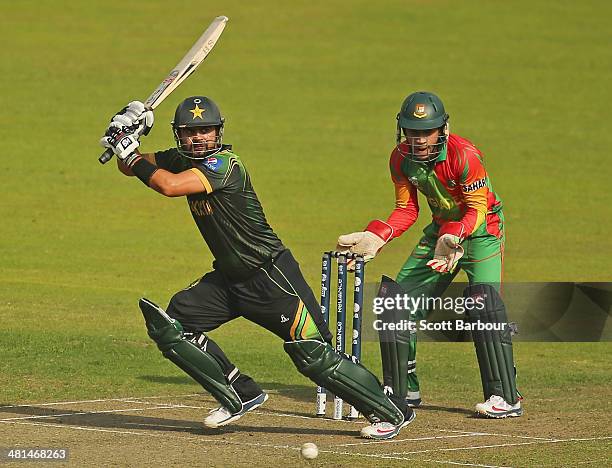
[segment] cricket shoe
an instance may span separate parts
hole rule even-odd
[[[370,439],[381,440],[392,439],[399,433],[402,428],[410,424],[416,418],[416,413],[409,407],[404,420],[400,425],[395,425],[389,422],[378,422],[362,428],[361,433],[361,437]]]
[[[421,406],[422,402],[420,395],[420,391],[416,391],[414,392],[408,391],[405,400],[406,404],[410,407],[413,408]]]
[[[255,409],[263,404],[268,399],[268,395],[264,391],[260,395],[244,403],[240,411],[232,414],[226,407],[220,407],[211,411],[204,421],[204,425],[209,428],[217,428],[228,424],[239,419],[246,413]]]
[[[521,407],[521,401],[519,400],[516,404],[512,405],[508,403],[501,397],[497,395],[492,395],[488,400],[483,403],[476,404],[476,412],[481,415],[491,418],[495,418],[518,417],[522,415],[523,411]]]

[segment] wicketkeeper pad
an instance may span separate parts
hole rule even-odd
[[[239,412],[242,408],[242,401],[231,386],[214,356],[204,351],[183,337],[183,327],[177,320],[168,316],[164,310],[149,300],[143,298],[138,302],[144,316],[149,336],[153,339],[164,356],[175,364],[195,380],[221,404],[233,413]]]
[[[319,385],[327,389],[353,406],[371,422],[387,421],[397,425],[404,421],[404,414],[385,394],[378,379],[362,365],[336,353],[330,344],[322,341],[314,340],[298,340],[284,343],[284,349],[291,358],[299,371]]]
[[[391,388],[394,395],[403,399],[407,396],[407,380],[408,376],[411,332],[407,330],[391,330],[383,326],[379,332],[379,338],[381,353],[384,385]],[[396,282],[387,276],[383,276],[377,297],[384,298],[393,298],[398,295],[406,294],[403,288]],[[384,324],[402,323],[401,321],[410,319],[410,311],[399,311],[394,308],[389,309],[385,308],[380,317]],[[411,368],[414,369],[414,361]]]
[[[467,287],[464,292],[464,298],[474,298],[474,306],[467,308],[466,315],[472,326],[472,335],[479,365],[485,401],[492,395],[502,396],[509,404],[515,404],[518,400],[516,386],[511,333],[504,304],[496,289],[488,284],[475,284]],[[482,329],[478,328],[492,328],[492,330]],[[497,329],[503,327],[503,331]]]

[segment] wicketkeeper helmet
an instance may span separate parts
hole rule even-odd
[[[449,116],[445,111],[444,105],[439,97],[432,93],[423,91],[419,91],[412,94],[407,97],[402,104],[400,111],[397,115],[397,127],[396,138],[398,149],[403,156],[408,157],[416,162],[429,162],[435,160],[443,149],[446,144],[448,137],[448,122]],[[412,130],[425,130],[440,129],[440,136],[437,144],[430,151],[429,157],[425,159],[415,157],[412,151],[412,146],[410,141],[403,137],[403,129]]]

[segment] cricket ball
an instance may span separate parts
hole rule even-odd
[[[318,447],[313,443],[309,442],[302,444],[301,451],[301,456],[305,459],[315,459],[318,455]]]

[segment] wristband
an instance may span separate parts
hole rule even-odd
[[[141,157],[140,153],[134,152],[123,160],[123,163],[130,168],[139,157]]]
[[[445,234],[450,234],[455,236],[459,238],[462,242],[468,234],[463,223],[459,221],[449,221],[441,226],[438,232],[438,238]]]
[[[387,223],[380,220],[372,220],[368,225],[365,230],[370,232],[376,235],[386,243],[390,241],[393,237],[393,227]]]
[[[151,163],[143,157],[139,158],[131,167],[132,173],[146,185],[149,186],[149,181],[153,174],[158,170],[157,166]]]

